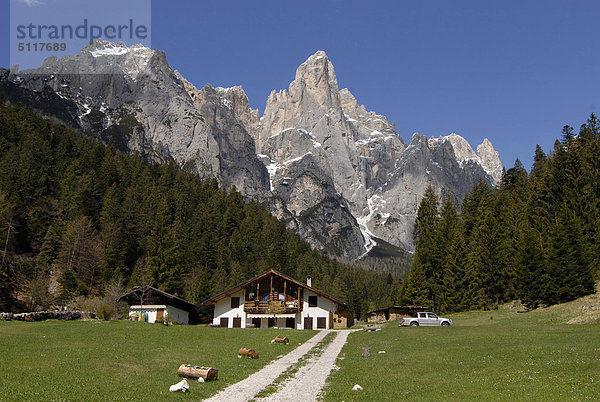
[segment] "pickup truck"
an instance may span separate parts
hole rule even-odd
[[[400,319],[399,326],[449,326],[453,325],[452,321],[451,319],[438,317],[436,314],[429,312],[419,312],[416,317],[408,317]]]

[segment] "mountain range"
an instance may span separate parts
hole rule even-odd
[[[21,102],[86,134],[110,143],[123,152],[137,152],[152,162],[173,162],[201,177],[216,177],[224,188],[234,187],[247,198],[258,201],[315,247],[330,254],[355,259],[365,256],[379,243],[387,243],[410,252],[414,250],[412,235],[418,205],[427,187],[432,186],[437,194],[450,196],[459,201],[482,179],[490,186],[499,185],[503,170],[498,154],[487,139],[474,150],[466,140],[456,134],[430,139],[415,132],[407,145],[387,118],[361,106],[348,89],[339,89],[333,66],[324,51],[318,51],[300,65],[288,89],[270,92],[263,115],[252,107],[242,87],[223,88],[207,85],[199,89],[170,67],[164,52],[139,45],[131,46],[96,39],[75,55],[48,58],[38,69],[18,71],[18,67],[0,71],[0,91],[10,102]]]

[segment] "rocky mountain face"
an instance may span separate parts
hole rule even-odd
[[[376,243],[378,238],[408,250],[413,250],[412,237],[413,226],[419,202],[427,187],[431,185],[437,192],[453,196],[458,200],[471,190],[478,179],[482,178],[490,185],[496,185],[501,178],[502,166],[497,153],[487,139],[474,152],[466,140],[454,133],[446,137],[428,139],[415,133],[408,147],[386,118],[359,106],[353,95],[346,89],[339,90],[333,66],[324,52],[318,51],[297,69],[296,75],[288,90],[271,93],[257,129],[253,131],[258,153],[269,170],[272,194],[285,204],[294,217],[315,214],[311,209],[323,202],[335,200],[341,210],[350,214],[356,220],[354,227],[346,227],[342,235],[355,239],[354,243],[364,245],[358,250],[353,248],[353,257],[358,257],[369,251]]]
[[[77,55],[46,59],[39,69],[5,73],[1,84],[9,98],[28,99],[30,105],[48,114],[56,115],[56,111],[61,111],[61,119],[90,135],[115,144],[120,150],[128,152],[138,151],[150,160],[164,162],[172,160],[190,171],[198,173],[201,177],[214,176],[226,187],[235,186],[250,197],[264,198],[268,196],[268,172],[256,156],[255,146],[245,127],[236,117],[246,118],[250,111],[239,112],[239,105],[249,105],[246,95],[241,91],[231,90],[229,95],[223,95],[221,90],[207,86],[198,92],[169,66],[164,53],[138,45],[130,47],[96,39]],[[49,108],[48,99],[36,99],[39,94],[49,91],[55,94]]]
[[[246,196],[262,203],[316,248],[350,258],[358,258],[367,253],[381,239],[409,251],[413,249],[412,230],[418,204],[427,186],[431,185],[437,191],[461,199],[481,177],[492,186],[500,181],[502,168],[498,155],[487,138],[474,152],[465,139],[455,134],[430,140],[416,133],[407,146],[386,117],[366,110],[347,89],[339,90],[333,66],[324,52],[319,51],[299,66],[289,89],[270,93],[263,116],[251,108],[242,87],[225,88],[206,86],[199,90],[169,66],[163,51],[96,40],[77,55],[47,59],[41,68],[20,72],[4,70],[0,73],[0,90],[9,101],[21,101],[88,134],[109,142],[126,152],[138,151],[152,161],[172,161],[202,177],[214,176],[227,188],[234,186]]]

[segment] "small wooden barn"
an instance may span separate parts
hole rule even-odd
[[[368,322],[383,322],[393,320],[397,320],[401,318],[408,317],[414,317],[419,312],[427,311],[429,307],[423,306],[390,306],[390,307],[382,309],[371,311],[366,313]]]
[[[143,321],[151,323],[157,322],[174,322],[185,325],[189,324],[193,325],[198,323],[199,319],[196,305],[178,297],[150,286],[146,286],[136,287],[130,292],[120,297],[120,299],[129,305],[129,319],[139,321]]]

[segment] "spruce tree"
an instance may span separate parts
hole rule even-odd
[[[148,238],[147,243],[148,250],[147,261],[148,271],[158,288],[170,293],[177,293],[181,294],[183,291],[183,282],[182,273],[179,266],[179,255],[170,210],[167,200],[163,199],[160,205],[152,231]]]
[[[439,223],[439,201],[431,185],[426,191],[419,205],[413,235],[416,248],[412,268],[401,298],[406,301],[423,305],[427,305],[432,308],[436,308],[440,298],[440,280],[442,256],[440,248]]]

